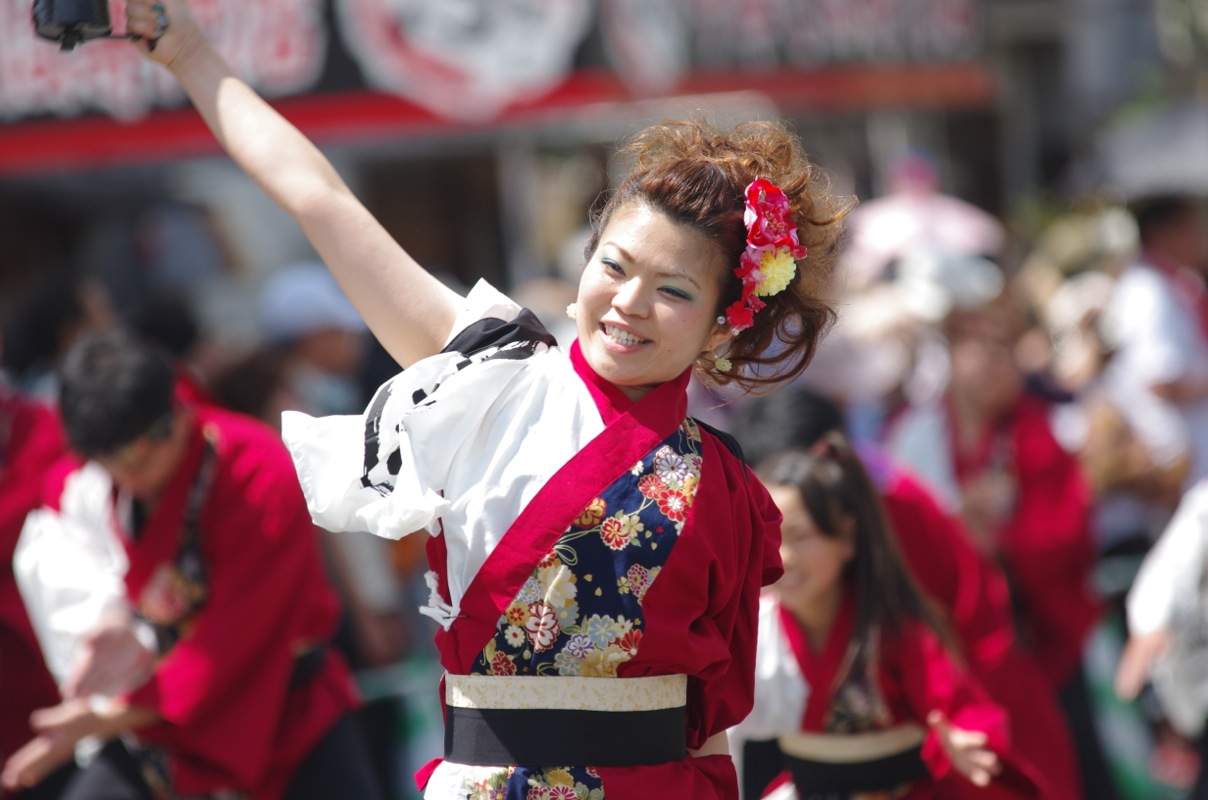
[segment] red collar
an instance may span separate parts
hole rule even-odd
[[[614,384],[599,375],[586,360],[577,339],[572,343],[570,350],[570,359],[575,370],[589,390],[606,425],[610,424],[630,410],[636,404]],[[681,397],[685,397],[691,374],[691,366],[675,379],[661,385],[655,389],[678,387],[672,394]],[[680,410],[677,418],[682,419],[686,410]]]
[[[203,422],[194,411],[188,443],[167,485],[155,505],[150,511],[138,536],[138,546],[127,537],[127,549],[130,556],[130,564],[127,575],[127,586],[139,591],[159,564],[172,558],[176,550],[180,534],[180,527],[189,490],[201,463],[204,441]]]
[[[851,648],[855,625],[855,598],[848,588],[822,649],[815,653],[810,647],[803,630],[791,612],[782,605],[779,607],[782,629],[795,656],[805,681],[810,687],[810,693],[802,720],[802,731],[820,731],[825,729],[826,716],[831,704],[831,698],[842,676],[841,671]]]

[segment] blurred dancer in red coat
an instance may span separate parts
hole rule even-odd
[[[1006,578],[997,563],[976,551],[960,518],[944,510],[935,492],[879,447],[865,442],[857,449],[879,493],[900,550],[921,588],[945,610],[971,674],[1008,713],[1013,745],[1021,756],[1034,766],[1045,798],[1064,800],[1081,796],[1077,762],[1069,730],[1050,683],[1032,656],[1018,645]],[[843,413],[834,403],[808,390],[793,388],[742,406],[735,419],[733,432],[743,446],[746,458],[758,460],[784,446],[809,447],[830,430],[843,430]],[[763,759],[756,754],[744,764],[754,783],[764,779]],[[961,781],[944,786],[958,797],[975,797],[978,790]]]
[[[29,722],[30,714],[36,709],[59,703],[59,692],[44,661],[19,593],[12,569],[13,555],[26,515],[40,503],[42,482],[52,464],[67,451],[57,419],[50,408],[24,397],[0,383],[0,686],[0,761],[17,751],[35,736]],[[61,780],[48,780],[42,787],[19,794],[22,800],[56,797]]]
[[[949,313],[944,325],[950,348],[950,377],[946,393],[935,402],[908,407],[890,423],[885,447],[933,487],[947,509],[960,515],[976,549],[1001,566],[1008,579],[1018,636],[1061,699],[1077,748],[1085,796],[1108,800],[1115,796],[1094,727],[1081,662],[1084,645],[1101,609],[1091,583],[1096,554],[1090,531],[1091,491],[1077,459],[1056,441],[1049,422],[1049,406],[1042,398],[1028,393],[1015,357],[1015,346],[1024,328],[1022,314],[1006,293],[995,300]]]

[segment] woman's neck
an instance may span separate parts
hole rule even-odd
[[[793,616],[801,627],[812,651],[816,653],[823,649],[829,637],[842,606],[844,595],[843,587],[840,583],[824,595],[803,599],[796,599],[781,595],[781,603]]]

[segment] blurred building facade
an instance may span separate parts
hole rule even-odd
[[[883,193],[890,156],[912,146],[937,155],[945,190],[1007,217],[1053,186],[1116,111],[1166,84],[1198,40],[1189,21],[1182,52],[1171,8],[1194,0],[1169,0],[1161,13],[1142,0],[454,0],[198,0],[194,8],[237,69],[320,144],[391,232],[426,265],[465,285],[483,276],[506,288],[531,277],[574,273],[585,212],[618,172],[610,153],[625,135],[662,118],[702,113],[723,123],[752,118],[786,117],[840,186],[866,199]],[[276,267],[310,256],[301,235],[227,162],[170,80],[125,42],[93,41],[67,53],[33,35],[28,0],[0,4],[0,311],[40,274],[56,270],[83,272],[105,280],[120,311],[132,311],[152,292],[188,294],[208,327],[235,340],[252,335],[247,299]]]

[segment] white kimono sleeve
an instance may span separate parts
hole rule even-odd
[[[1208,482],[1201,482],[1185,494],[1174,517],[1146,556],[1127,598],[1127,612],[1130,631],[1137,635],[1147,634],[1170,626],[1188,614],[1203,613],[1201,605],[1201,586],[1208,546]]]
[[[438,520],[451,506],[444,492],[453,458],[486,409],[506,390],[514,369],[466,369],[473,361],[459,352],[445,351],[417,362],[381,386],[364,415],[314,418],[299,412],[284,412],[281,435],[290,451],[314,523],[330,531],[367,531],[393,540],[420,530],[438,534]],[[450,340],[469,325],[484,318],[514,319],[521,308],[482,280],[474,288],[455,322]],[[439,431],[439,441],[412,442],[412,427],[428,432]]]
[[[101,467],[90,463],[69,477],[65,487],[62,513],[39,508],[28,515],[16,548],[13,567],[18,587],[48,667],[57,684],[62,685],[75,663],[81,637],[94,629],[108,612],[126,608],[124,577],[129,565],[123,547],[107,524],[110,482]]]
[[[1171,647],[1154,663],[1151,675],[1153,686],[1172,726],[1186,737],[1195,738],[1201,734],[1208,714],[1208,609],[1203,584],[1205,558],[1208,548],[1208,482],[1201,482],[1185,495],[1173,519],[1146,557],[1127,599],[1128,622],[1133,635],[1142,635],[1165,629],[1171,632]]]
[[[799,730],[803,719],[809,690],[792,649],[782,629],[779,604],[773,594],[766,592],[760,597],[754,700],[751,712],[744,720],[727,731],[731,755],[741,773],[744,742],[773,739]]]

